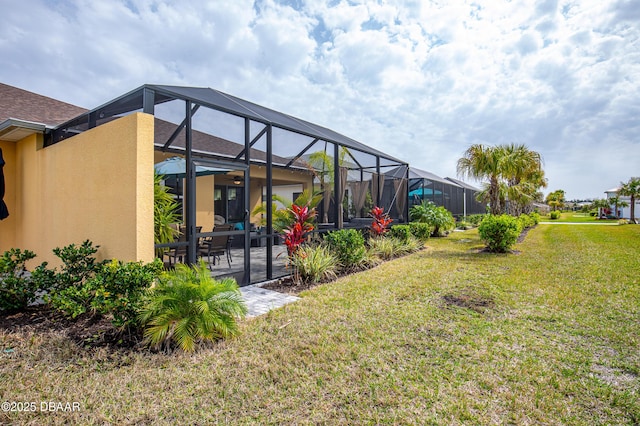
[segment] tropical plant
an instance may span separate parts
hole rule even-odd
[[[178,212],[180,205],[174,200],[172,195],[168,192],[169,188],[163,185],[164,176],[154,173],[154,244],[163,244],[173,242],[178,233],[178,228],[174,226],[180,219]],[[168,248],[161,248],[156,250],[156,255],[161,256]]]
[[[382,238],[374,238],[369,241],[369,248],[370,254],[383,260],[389,260],[399,256],[413,252],[419,249],[423,246],[417,239],[411,238],[405,241],[400,239],[389,236]]]
[[[504,214],[499,216],[491,215],[486,217],[482,222],[478,228],[479,235],[486,244],[488,251],[500,253],[506,253],[516,242],[521,231],[520,222],[513,216]]]
[[[293,218],[293,222],[287,228],[283,230],[284,236],[284,241],[290,258],[298,248],[306,239],[306,235],[314,229],[313,220],[316,216],[316,212],[315,208],[311,208],[307,205],[301,206],[293,204],[289,210]]]
[[[305,189],[294,201],[289,200],[277,194],[273,194],[271,206],[272,212],[272,224],[274,231],[280,233],[291,224],[294,218],[291,212],[291,208],[294,204],[300,206],[308,206],[315,209],[322,199],[322,193],[313,191],[309,189]],[[266,226],[267,222],[266,218],[267,206],[265,202],[253,209],[251,216],[262,216],[258,222],[260,226]],[[278,202],[284,207],[278,209]]]
[[[197,343],[203,341],[210,341],[237,335],[239,331],[237,320],[244,317],[248,310],[243,300],[238,286],[234,279],[228,278],[217,280],[211,277],[209,269],[203,261],[196,265],[190,266],[177,264],[175,269],[161,274],[157,286],[150,290],[149,298],[139,314],[139,321],[145,327],[144,334],[147,343],[157,349],[162,347],[169,348],[176,345],[185,352],[194,351]]]
[[[458,175],[472,177],[478,179],[488,179],[488,187],[486,193],[491,211],[491,214],[498,214],[501,212],[500,197],[500,179],[502,175],[501,162],[501,152],[494,147],[486,147],[480,144],[474,144],[467,149],[463,155],[458,161],[457,166]]]
[[[599,218],[600,217],[602,216],[601,212],[606,215],[610,212],[610,204],[607,199],[596,199],[594,200],[593,200],[590,206],[591,209],[595,209],[596,211],[595,216],[596,214]]]
[[[336,255],[341,266],[346,269],[350,269],[360,265],[366,253],[365,241],[362,233],[355,229],[343,229],[331,232],[325,235],[324,240],[328,246]]]
[[[316,246],[306,245],[298,248],[291,257],[291,262],[294,272],[293,276],[295,281],[302,282],[320,282],[335,279],[338,266],[338,258],[333,254],[329,248],[322,244]]]
[[[376,206],[370,211],[370,216],[372,217],[371,232],[373,237],[383,236],[387,231],[387,228],[392,221],[388,214],[385,214],[383,208]]]
[[[621,186],[618,192],[619,195],[626,196],[630,196],[630,222],[636,224],[637,222],[635,218],[635,202],[636,198],[640,197],[640,178],[636,177],[631,177],[627,183],[621,183]]]
[[[555,220],[559,219],[561,214],[560,211],[556,210],[554,210],[550,212],[550,219]]]
[[[450,212],[442,206],[436,206],[433,202],[425,200],[420,204],[413,206],[410,210],[410,219],[414,222],[427,223],[433,227],[432,236],[444,236],[446,232],[454,228],[455,224],[455,220]]]

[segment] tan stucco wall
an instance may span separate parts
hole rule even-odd
[[[101,247],[96,256],[100,259],[116,258],[126,261],[137,260],[152,261],[154,257],[153,242],[153,116],[136,113],[92,129],[47,148],[42,148],[42,135],[33,135],[16,143],[16,166],[15,237],[13,246],[34,251],[38,255],[37,262],[48,261],[53,265],[59,264],[51,249],[74,243],[78,244],[87,239]]]

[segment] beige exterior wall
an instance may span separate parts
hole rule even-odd
[[[92,129],[47,148],[42,148],[42,135],[30,136],[16,143],[15,164],[15,201],[9,208],[13,216],[15,237],[12,246],[32,250],[38,255],[37,262],[48,261],[54,266],[59,264],[51,249],[74,243],[78,244],[88,239],[101,247],[96,256],[100,259],[115,258],[126,261],[139,260],[152,261],[154,257],[153,238],[153,116],[136,113]]]

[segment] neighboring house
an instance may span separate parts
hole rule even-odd
[[[169,157],[180,156],[186,159],[186,177],[166,176],[165,183],[181,202],[187,251],[184,260],[194,262],[198,255],[199,241],[209,235],[217,218],[240,225],[230,233],[242,254],[233,261],[245,266],[235,277],[241,285],[273,279],[290,272],[274,265],[285,262],[273,250],[280,237],[273,230],[269,208],[263,233],[252,232],[252,225],[260,220],[249,213],[275,193],[292,196],[304,189],[321,191],[325,198],[319,215],[324,219],[324,230],[360,225],[350,224],[342,209],[347,188],[360,188],[377,205],[385,205],[396,219],[406,216],[406,184],[403,173],[385,182],[398,189],[391,195],[384,191],[382,178],[390,169],[408,169],[406,163],[329,129],[209,88],[145,85],[90,111],[0,83],[0,144],[7,164],[4,169],[7,185],[5,199],[10,212],[10,217],[0,223],[0,252],[13,247],[32,250],[38,255],[37,261],[58,262],[51,249],[90,239],[99,248],[99,258],[151,261],[154,257],[153,216],[153,166]],[[327,179],[326,170],[313,169],[303,157],[316,152],[334,160],[332,179]],[[217,169],[215,174],[196,176],[198,165]],[[347,156],[343,164],[337,163],[338,156]]]
[[[612,204],[609,212],[601,212],[601,213],[614,215],[614,216],[625,219],[630,219],[631,214],[630,197],[628,196],[619,196],[620,200],[624,201],[629,205],[625,207],[618,206],[618,210],[619,211],[615,212],[615,205]],[[618,196],[619,186],[605,191],[606,197],[608,199]],[[635,211],[636,217],[640,212],[640,199],[635,199]]]

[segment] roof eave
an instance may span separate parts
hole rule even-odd
[[[0,123],[0,140],[11,141],[16,142],[28,136],[35,134],[43,134],[47,128],[46,124],[11,118],[10,118]]]

